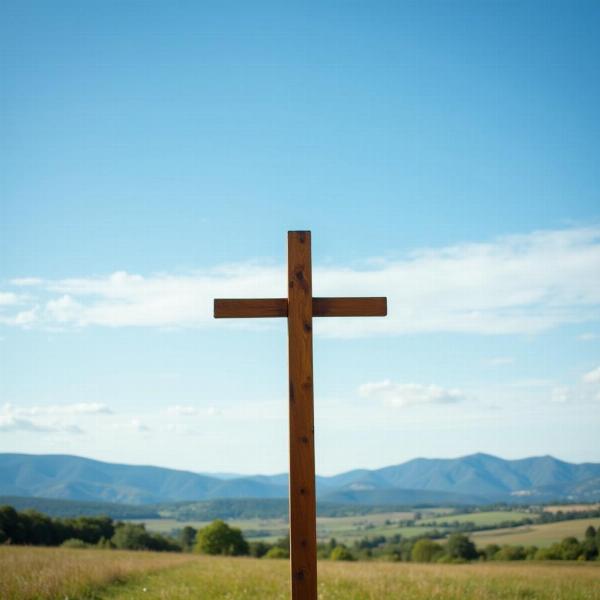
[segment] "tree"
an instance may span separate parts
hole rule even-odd
[[[214,555],[246,555],[250,552],[248,544],[244,538],[240,529],[231,527],[221,520],[215,520],[209,525],[198,531],[196,539],[195,551],[200,553]]]
[[[119,549],[142,550],[148,548],[149,535],[143,524],[121,523],[117,527],[114,535],[111,540],[112,544]]]
[[[454,533],[449,536],[446,547],[446,551],[449,557],[453,559],[470,560],[478,559],[478,554],[474,543],[465,535],[458,533]]]
[[[562,559],[565,560],[576,560],[582,552],[582,547],[577,538],[573,537],[565,537],[560,544]]]
[[[257,541],[249,543],[249,551],[250,555],[256,558],[260,558],[264,556],[271,548],[270,544],[262,541]]]
[[[186,526],[179,532],[178,540],[184,552],[190,552],[193,548],[196,541],[197,530],[190,526]]]
[[[434,562],[443,553],[443,549],[441,545],[432,541],[432,540],[425,538],[417,541],[413,547],[411,553],[411,560],[415,562]]]
[[[12,506],[5,505],[0,507],[0,543],[8,542],[17,543],[23,543],[23,532],[18,513]]]

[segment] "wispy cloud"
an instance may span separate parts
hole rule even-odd
[[[32,420],[12,414],[0,414],[0,430],[7,433],[12,432],[28,432],[61,433],[80,434],[84,432],[80,427],[74,424],[64,424],[60,423],[46,424],[38,423]]]
[[[366,383],[360,386],[358,392],[361,397],[370,399],[381,400],[385,405],[393,407],[404,407],[427,404],[447,404],[460,402],[466,399],[466,395],[461,390],[455,389],[448,389],[435,385],[426,385],[414,383],[395,383],[390,380]]]
[[[600,226],[535,232],[526,235],[508,236],[486,243],[473,243],[416,251],[402,258],[370,261],[364,265],[351,267],[316,267],[314,271],[314,295],[388,295],[390,315],[384,319],[318,319],[315,328],[316,334],[339,337],[434,332],[462,332],[486,334],[537,333],[563,324],[595,321],[600,318]],[[11,315],[0,314],[0,324],[26,327],[142,326],[147,327],[209,327],[212,323],[212,299],[216,297],[276,297],[285,295],[285,270],[283,266],[245,263],[229,265],[185,275],[158,274],[146,277],[120,271],[104,277],[86,277],[55,280],[20,279],[11,281],[14,286],[28,285],[29,305]]]
[[[39,405],[28,407],[18,407],[11,404],[4,404],[2,412],[16,415],[35,416],[70,415],[110,414],[113,413],[105,403],[90,402],[92,403],[77,403],[57,405]]]
[[[127,421],[121,422],[117,422],[112,424],[112,429],[116,431],[126,431],[138,433],[148,433],[151,429],[140,419],[136,417]]]
[[[569,402],[573,399],[574,393],[573,389],[569,387],[565,386],[554,386],[551,391],[551,402],[556,403],[565,403]]]

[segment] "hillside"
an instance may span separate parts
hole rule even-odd
[[[476,454],[454,459],[416,459],[397,465],[374,470],[360,469],[329,477],[319,476],[317,482],[319,500],[323,502],[374,505],[390,504],[407,505],[478,504],[496,502],[596,501],[600,499],[600,465],[592,463],[578,464],[568,463],[549,456],[507,460],[484,454]],[[40,497],[88,502],[108,502],[138,505],[234,498],[267,499],[284,499],[288,495],[286,474],[222,477],[151,466],[137,466],[108,463],[75,456],[55,455],[0,454],[0,496]]]

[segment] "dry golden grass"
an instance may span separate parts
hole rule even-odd
[[[547,547],[569,536],[573,536],[582,539],[588,526],[600,527],[600,518],[594,519],[577,519],[545,524],[538,524],[476,532],[470,536],[479,549],[488,544],[509,545],[522,545],[526,546],[533,545],[540,547]]]
[[[125,600],[289,600],[288,561],[111,551],[30,548],[0,548],[0,599],[5,600],[76,600],[120,599]],[[460,565],[428,565],[409,563],[339,563],[319,562],[319,600],[396,600],[600,600],[600,563],[499,563]]]
[[[94,597],[95,590],[113,583],[122,582],[133,575],[182,564],[194,559],[189,555],[143,552],[133,552],[8,546],[0,546],[0,600],[41,600]]]
[[[600,502],[595,504],[573,504],[561,505],[545,506],[543,510],[546,512],[555,513],[560,511],[565,513],[570,512],[581,512],[593,510],[596,510],[600,508]]]

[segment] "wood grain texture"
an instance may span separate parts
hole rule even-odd
[[[387,298],[383,297],[348,297],[332,298],[314,297],[312,303],[313,317],[354,317],[387,316]]]
[[[288,300],[285,298],[270,298],[266,299],[214,299],[214,318],[258,318],[281,317],[287,317],[288,311]]]
[[[292,600],[317,600],[316,519],[314,428],[313,389],[311,240],[310,231],[293,231],[288,233],[288,332],[289,354],[289,441],[290,463],[290,545]]]

